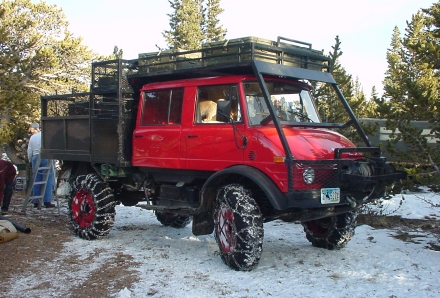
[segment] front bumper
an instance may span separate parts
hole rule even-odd
[[[293,188],[286,194],[286,208],[324,208],[334,206],[345,205],[358,206],[376,199],[380,199],[385,195],[387,187],[398,181],[406,179],[407,175],[405,171],[397,171],[392,164],[386,162],[386,158],[380,157],[380,152],[378,148],[340,148],[335,151],[335,160],[329,160],[301,161],[297,160],[293,161],[292,174]],[[339,203],[329,204],[321,202],[321,189],[327,189],[330,188],[338,188],[340,191],[340,198]],[[306,168],[314,168],[316,175],[315,182],[309,185],[304,184],[302,174]],[[359,152],[366,153],[363,158],[353,159],[345,159],[341,158],[345,152]]]

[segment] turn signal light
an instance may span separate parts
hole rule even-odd
[[[275,163],[284,163],[285,159],[283,156],[275,156],[273,160],[274,160]]]

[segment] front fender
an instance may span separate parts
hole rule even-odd
[[[275,209],[281,210],[286,208],[287,198],[269,178],[263,173],[257,169],[243,165],[239,165],[228,168],[215,173],[204,184],[200,192],[201,205],[197,213],[193,217],[192,231],[194,235],[200,235],[211,234],[214,228],[213,211],[214,202],[216,198],[218,188],[227,183],[233,183],[233,181],[240,181],[237,179],[245,177],[247,180],[252,182],[263,191]]]
[[[286,209],[285,208],[287,201],[286,195],[282,193],[273,181],[261,171],[252,167],[244,165],[237,165],[217,172],[208,179],[202,187],[201,194],[202,205],[206,207],[210,207],[215,199],[217,189],[226,181],[235,176],[244,177],[251,181],[263,191],[275,209],[280,210]]]

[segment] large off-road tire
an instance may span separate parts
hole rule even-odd
[[[159,211],[155,211],[156,217],[159,222],[163,225],[165,226],[169,226],[175,228],[183,228],[187,226],[191,221],[192,218],[189,216],[178,215],[173,213],[163,212]]]
[[[214,215],[214,219],[215,227],[214,232],[216,240],[220,250],[220,255],[225,264],[234,270],[245,271],[249,271],[258,265],[262,252],[262,248],[264,233],[262,215],[258,205],[252,197],[250,191],[237,184],[231,184],[220,188],[217,194]]]
[[[307,238],[315,247],[324,248],[331,250],[335,249],[339,249],[345,246],[355,234],[356,220],[357,212],[354,211],[321,219],[308,221],[302,223]]]
[[[72,190],[69,202],[70,219],[76,234],[83,239],[92,240],[108,235],[114,223],[115,217],[115,202],[112,189],[105,183],[101,179],[97,174],[79,175],[72,184]]]

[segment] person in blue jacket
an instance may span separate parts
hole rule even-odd
[[[32,165],[32,169],[33,175],[37,171],[38,165],[36,165],[36,162],[41,150],[41,133],[40,128],[38,123],[30,123],[29,131],[32,135],[30,138],[27,152],[29,160]],[[56,206],[52,202],[52,195],[54,187],[54,174],[52,170],[50,171],[43,199],[44,207],[48,208],[52,208]],[[40,184],[38,184],[33,186],[33,196],[40,195],[43,186]],[[43,181],[45,170],[38,170],[35,182]],[[41,159],[39,167],[44,167],[48,166],[49,160],[47,159]],[[33,199],[34,207],[38,207],[38,199]]]

